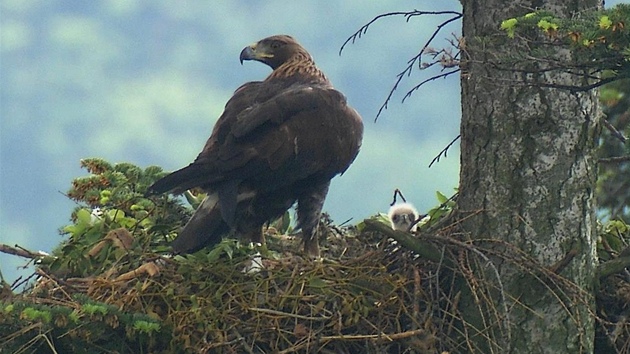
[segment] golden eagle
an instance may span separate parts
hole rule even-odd
[[[193,163],[160,179],[148,189],[148,193],[181,193],[197,186],[209,193],[172,244],[174,253],[188,253],[219,242],[223,236],[234,234],[250,238],[253,242],[263,242],[262,225],[280,216],[297,202],[298,227],[302,229],[305,253],[312,256],[319,257],[317,231],[322,208],[332,177],[345,172],[357,155],[362,141],[363,127],[360,115],[348,105],[345,96],[334,88],[307,51],[290,36],[278,35],[263,39],[243,49],[239,61],[254,60],[267,64],[274,70],[264,81],[249,82],[238,88],[225,107],[202,151]]]

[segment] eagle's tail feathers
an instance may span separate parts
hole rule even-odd
[[[157,181],[147,189],[146,195],[160,194],[168,192],[175,194],[179,194],[191,188],[199,187],[203,182],[208,180],[208,174],[201,165],[191,164],[190,165],[169,174]]]
[[[178,236],[171,244],[174,253],[177,254],[194,252],[206,246],[210,246],[219,243],[224,235],[229,231],[229,227],[223,220],[218,201],[218,195],[215,193],[207,196],[202,203],[197,209],[193,216],[184,227]]]

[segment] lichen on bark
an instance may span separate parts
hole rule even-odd
[[[595,281],[595,220],[593,195],[596,171],[594,154],[599,111],[596,93],[588,91],[578,93],[560,89],[536,86],[535,82],[576,83],[581,79],[560,73],[532,70],[533,74],[524,74],[527,69],[542,69],[546,63],[533,61],[525,68],[498,71],[496,63],[513,52],[533,49],[515,40],[508,41],[501,37],[496,25],[500,20],[523,15],[528,3],[520,0],[508,7],[499,0],[483,1],[463,0],[464,10],[463,30],[466,42],[463,64],[466,69],[462,76],[462,143],[459,208],[464,233],[473,240],[488,239],[500,240],[515,247],[524,253],[523,257],[543,267],[550,267],[571,252],[577,253],[556,278],[517,266],[515,260],[495,258],[509,304],[510,342],[497,346],[515,353],[561,353],[592,352],[594,339],[593,298],[592,293]],[[570,7],[559,0],[545,2],[547,9],[563,9],[559,16],[568,16],[581,10],[597,6],[599,2],[592,0],[575,1]],[[571,54],[565,49],[558,49],[554,56],[570,59]],[[563,291],[562,284],[566,281],[577,289],[576,293]],[[470,312],[471,322],[478,320],[483,314],[463,309]]]

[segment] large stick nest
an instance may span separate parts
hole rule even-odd
[[[203,252],[188,257],[158,258],[153,253],[123,257],[111,268],[99,274],[78,278],[61,278],[43,268],[38,269],[39,279],[33,289],[17,299],[18,307],[34,304],[62,307],[64,311],[52,311],[50,322],[55,323],[41,338],[38,345],[43,348],[49,343],[43,339],[48,338],[59,353],[62,349],[69,351],[136,352],[144,348],[154,352],[180,352],[268,353],[313,352],[347,353],[366,352],[435,352],[438,317],[434,319],[431,291],[426,280],[435,270],[435,266],[414,260],[410,253],[383,248],[379,237],[372,233],[354,235],[351,231],[335,229],[324,244],[325,257],[323,261],[304,259],[289,250],[299,247],[299,240],[278,235],[269,238],[269,257],[260,257],[253,249],[236,245],[234,241],[225,241],[219,248],[234,247],[232,258],[222,254],[217,260]],[[17,351],[27,348],[19,339],[43,328],[21,328],[9,343]],[[159,324],[159,329],[153,331],[141,328],[140,321]],[[91,310],[95,306],[103,310]]]
[[[629,283],[625,270],[630,229],[624,223],[601,231],[600,256],[605,261],[599,269],[602,286],[598,294],[598,312],[582,313],[575,309],[592,300],[592,295],[560,275],[576,254],[570,253],[554,265],[542,265],[521,250],[497,240],[469,240],[456,219],[448,217],[453,203],[449,200],[430,212],[434,219],[415,234],[393,230],[382,216],[363,221],[358,227],[336,227],[324,216],[319,234],[324,260],[305,259],[300,255],[300,235],[292,235],[288,214],[266,229],[267,245],[260,247],[244,246],[229,238],[213,248],[184,256],[170,256],[167,245],[192,210],[170,196],[147,200],[141,194],[161,173],[159,168],[140,169],[130,164],[110,165],[101,160],[85,160],[84,165],[93,175],[75,180],[68,195],[81,204],[72,214],[72,223],[61,231],[69,237],[50,256],[0,244],[0,250],[33,259],[37,264],[33,279],[21,294],[15,294],[16,286],[4,284],[0,296],[0,353],[294,353],[318,352],[327,353],[500,353],[509,351],[511,340],[511,310],[529,310],[504,288],[496,264],[513,267],[529,280],[528,288],[537,288],[562,306],[578,322],[583,315],[598,317],[597,336],[599,352],[626,352],[630,342],[630,323],[626,318]],[[188,197],[192,204],[197,202],[193,194]]]

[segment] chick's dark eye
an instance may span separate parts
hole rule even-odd
[[[415,220],[414,214],[408,214],[407,216],[409,220]]]
[[[394,221],[398,221],[399,217],[399,215],[393,215],[392,220]]]

